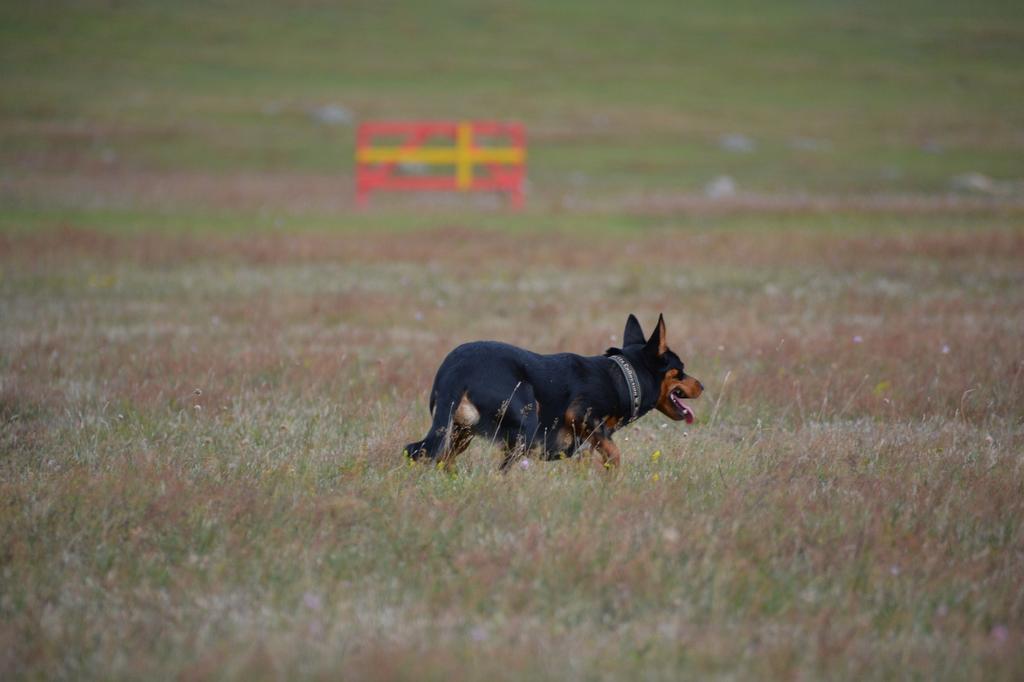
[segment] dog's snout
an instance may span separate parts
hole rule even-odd
[[[687,398],[694,399],[699,397],[704,392],[704,386],[699,380],[689,375],[685,375],[682,384],[684,393]]]

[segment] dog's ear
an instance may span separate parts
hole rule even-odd
[[[630,314],[626,323],[623,336],[623,347],[645,343],[645,337],[638,319],[632,314]]]
[[[668,349],[666,330],[663,315],[659,315],[659,319],[655,330],[646,342],[645,351],[653,357],[659,357],[665,353]]]

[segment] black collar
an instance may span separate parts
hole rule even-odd
[[[642,396],[640,382],[635,370],[626,358],[621,355],[612,355],[608,357],[616,363],[622,372],[630,395],[631,407],[631,415],[628,421],[631,422],[637,419],[640,414],[641,400]]]

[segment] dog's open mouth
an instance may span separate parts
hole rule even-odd
[[[676,389],[670,393],[670,400],[680,416],[689,424],[693,424],[695,417],[694,412],[685,404],[682,402],[685,397],[681,389]]]

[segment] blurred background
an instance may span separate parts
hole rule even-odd
[[[614,223],[739,206],[772,212],[806,208],[811,199],[827,197],[858,208],[887,205],[934,207],[935,197],[957,197],[960,205],[1020,203],[1024,176],[1024,25],[1020,4],[995,0],[979,2],[645,2],[638,5],[600,1],[532,2],[184,2],[89,2],[5,3],[0,12],[2,222],[27,226],[74,218],[134,223],[176,221],[251,227],[289,222],[330,225],[345,221],[352,204],[355,125],[367,119],[491,119],[523,121],[529,134],[528,207],[534,214],[597,213]],[[484,197],[382,197],[375,206],[492,207]]]

